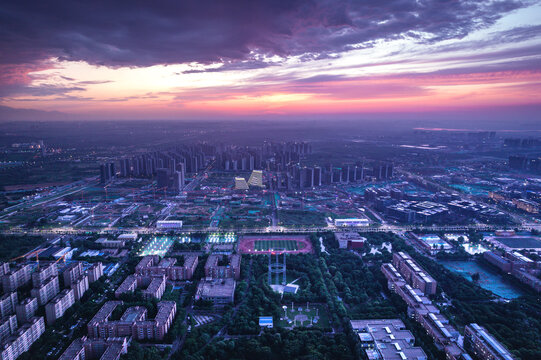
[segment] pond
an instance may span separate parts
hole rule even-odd
[[[472,255],[481,254],[489,250],[481,244],[479,244],[463,243],[462,246],[466,252]]]
[[[506,299],[513,299],[525,294],[519,287],[518,287],[506,280],[498,273],[481,265],[474,261],[437,261],[441,264],[453,272],[462,276],[470,281],[473,281],[471,275],[478,272],[480,275],[479,285],[483,288],[490,291],[496,295]]]

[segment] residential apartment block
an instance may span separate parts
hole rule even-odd
[[[83,267],[81,262],[74,262],[70,264],[64,269],[63,274],[64,286],[67,287],[69,286],[77,279],[82,275],[84,275]]]
[[[16,269],[13,269],[6,273],[2,277],[2,283],[4,292],[12,292],[16,290],[20,287],[30,282],[31,277],[32,265],[23,265]]]
[[[425,295],[431,295],[436,293],[437,286],[437,282],[429,275],[405,252],[395,252],[393,255],[393,264],[400,272],[408,283],[413,287],[421,290]]]
[[[136,267],[135,272],[136,275],[149,276],[165,275],[168,280],[176,281],[177,280],[187,280],[191,279],[198,263],[198,258],[196,255],[184,256],[184,262],[181,266],[177,264],[177,259],[173,258],[161,258],[158,256],[145,256]]]
[[[16,306],[16,311],[17,319],[20,323],[24,323],[29,321],[35,314],[38,308],[38,300],[34,297],[29,297],[24,299],[21,303]]]
[[[231,256],[211,254],[208,258],[205,264],[205,276],[208,278],[218,279],[233,278],[237,280],[240,278],[240,271],[241,255],[238,254],[230,255]]]
[[[117,306],[123,306],[123,301],[107,301],[94,317],[87,325],[89,338],[96,338],[107,339],[113,337],[126,337],[131,336],[136,340],[163,340],[173,322],[176,312],[176,303],[173,301],[163,301],[158,303],[158,312],[153,320],[147,319],[147,310],[143,307],[137,306],[126,309],[120,319],[115,321],[110,321],[110,317]]]
[[[67,349],[62,354],[59,358],[59,360],[82,360],[89,359],[112,360],[119,360],[122,354],[126,354],[130,342],[128,338],[124,337],[104,339],[88,339],[86,336],[73,341]]]
[[[37,299],[39,305],[42,306],[44,305],[52,299],[60,292],[60,288],[58,276],[54,276],[43,282],[39,287],[31,289],[31,296]]]
[[[14,360],[29,349],[32,344],[39,339],[39,337],[45,332],[45,326],[43,317],[35,317],[30,319],[29,323],[23,325],[11,336],[3,342],[0,351],[0,358],[3,360]]]
[[[92,264],[87,270],[87,272],[89,283],[92,283],[96,281],[103,276],[104,270],[103,264],[100,262],[99,262]]]
[[[137,288],[142,289],[142,294],[145,299],[161,299],[165,291],[166,285],[166,279],[165,275],[151,276],[130,275],[126,277],[126,278],[117,289],[115,292],[115,297],[119,298],[122,293],[134,292]]]
[[[475,323],[465,326],[464,342],[464,346],[473,356],[479,360],[513,360],[515,359],[507,349],[499,342],[483,327]]]
[[[63,316],[67,309],[69,309],[75,302],[75,297],[73,289],[66,289],[61,292],[54,298],[45,306],[47,325],[52,325],[58,319]]]
[[[38,287],[49,278],[58,276],[57,264],[53,263],[52,264],[42,267],[37,271],[32,274],[32,281],[33,287]]]

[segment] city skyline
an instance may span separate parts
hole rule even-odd
[[[60,3],[51,5],[6,3],[2,5],[0,15],[5,26],[0,31],[0,45],[4,50],[0,56],[0,115],[1,119],[88,119],[103,120],[126,119],[280,119],[293,120],[315,118],[334,120],[374,118],[464,119],[515,122],[517,117],[525,121],[535,121],[541,111],[540,97],[541,20],[535,15],[541,12],[539,1],[441,2],[430,1],[411,3],[392,1],[382,4],[312,1],[277,3],[235,1],[227,4],[206,3],[154,6],[142,4]],[[16,111],[12,109],[31,109],[37,112]]]

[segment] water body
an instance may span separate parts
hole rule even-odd
[[[463,243],[462,246],[466,252],[472,255],[481,254],[489,250],[481,244],[477,244]]]
[[[488,192],[494,190],[498,187],[489,185],[463,184],[450,184],[449,186],[456,189],[468,194],[477,196],[484,195],[488,195]]]
[[[506,299],[513,299],[525,294],[519,287],[518,287],[507,281],[498,273],[481,265],[474,261],[440,261],[438,262],[453,272],[458,274],[471,281],[473,281],[471,275],[477,272],[480,276],[479,285],[483,288],[490,291],[496,295]]]

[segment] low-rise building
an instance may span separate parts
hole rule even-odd
[[[356,249],[363,248],[367,238],[361,236],[356,232],[335,232],[335,237],[338,242],[340,249]]]
[[[497,267],[502,271],[507,273],[511,272],[512,266],[512,264],[510,260],[505,258],[502,256],[491,251],[487,251],[483,253],[483,258],[488,262],[493,265]]]
[[[459,336],[458,331],[451,325],[446,317],[441,314],[439,310],[431,301],[420,288],[414,288],[404,275],[407,274],[411,275],[410,263],[406,268],[396,268],[401,263],[397,261],[397,265],[389,264],[383,264],[381,268],[383,273],[388,281],[388,288],[401,297],[408,306],[407,313],[419,323],[432,338],[437,345],[444,350],[449,360],[461,360],[469,358],[467,354],[458,342]],[[401,261],[407,258],[403,252],[400,256]],[[408,269],[405,273],[399,270]]]
[[[124,240],[118,239],[114,240],[110,240],[106,238],[99,238],[99,239],[95,241],[95,243],[102,246],[102,247],[111,248],[121,248],[125,247],[126,242]]]
[[[427,360],[427,356],[423,349],[414,345],[415,339],[411,332],[405,328],[404,323],[398,319],[373,319],[369,320],[351,320],[350,322],[353,329],[357,334],[361,343],[361,346],[364,350],[369,360],[402,360],[406,359]]]
[[[333,224],[337,227],[362,227],[370,225],[368,224],[370,223],[368,219],[360,218],[349,218],[345,219],[335,219]]]
[[[184,223],[180,220],[160,220],[156,222],[156,228],[160,230],[170,230],[181,229],[183,224]]]
[[[228,278],[229,279],[206,280],[202,280],[198,285],[195,296],[195,300],[201,300],[210,301],[216,306],[223,306],[234,301],[234,295],[235,291],[236,283],[234,279]]]

